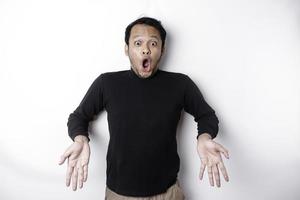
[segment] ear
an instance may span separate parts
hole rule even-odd
[[[161,53],[161,56],[165,54],[166,52],[166,45],[165,43]]]
[[[125,44],[125,53],[127,57],[128,55],[128,46],[129,45]]]

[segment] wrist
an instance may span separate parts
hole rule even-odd
[[[74,138],[74,142],[88,142],[88,138],[86,136],[82,135],[78,135]]]
[[[210,134],[208,133],[203,133],[198,136],[198,141],[203,140],[211,140],[212,138]]]

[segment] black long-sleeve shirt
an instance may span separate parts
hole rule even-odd
[[[121,195],[141,197],[150,196],[165,192],[176,180],[179,171],[180,161],[177,151],[176,130],[182,109],[192,115],[197,123],[197,134],[196,138],[203,133],[209,133],[214,139],[218,132],[218,124],[219,122],[214,110],[208,105],[196,84],[187,75],[180,73],[166,71],[158,69],[151,77],[145,78],[140,78],[131,68],[128,70],[102,73],[96,78],[90,87],[79,105],[74,112],[69,115],[68,122],[68,133],[72,141],[78,135],[85,135],[90,142],[88,131],[88,123],[93,120],[94,116],[104,109],[107,111],[107,117],[110,137],[106,159],[107,160],[106,179],[107,187]]]

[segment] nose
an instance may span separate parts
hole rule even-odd
[[[151,53],[149,48],[147,46],[145,47],[144,48],[142,52],[143,52],[143,54],[149,55]]]

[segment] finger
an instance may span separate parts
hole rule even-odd
[[[83,186],[83,167],[81,166],[79,166],[78,171],[78,176],[79,188],[81,189]]]
[[[83,168],[84,178],[84,182],[88,181],[87,180],[88,170],[88,165],[84,165]]]
[[[207,169],[209,181],[211,186],[214,186],[213,176],[212,171],[212,166],[211,165],[207,165]]]
[[[219,171],[216,164],[215,163],[212,167],[214,176],[216,183],[217,187],[220,187],[220,182]]]
[[[218,165],[223,175],[224,179],[228,182],[229,181],[229,177],[227,173],[226,169],[222,161],[218,163]]]
[[[205,170],[205,168],[207,164],[207,157],[200,157],[201,163],[199,177],[201,181],[203,179],[203,175]]]
[[[66,186],[68,187],[70,184],[71,178],[71,174],[72,176],[73,170],[74,168],[72,166],[68,165],[67,169],[66,178]]]
[[[202,163],[201,164],[200,168],[199,179],[202,180],[203,179],[203,175],[205,170],[206,164]]]
[[[225,148],[220,144],[216,143],[216,146],[219,151],[221,151],[224,156],[228,159],[229,159],[229,153],[227,149]]]
[[[61,155],[59,163],[59,165],[63,164],[68,157],[69,157],[72,152],[69,148],[63,153],[65,154]]]
[[[78,172],[78,171],[76,167],[74,167],[72,178],[72,189],[75,191],[77,188]]]

